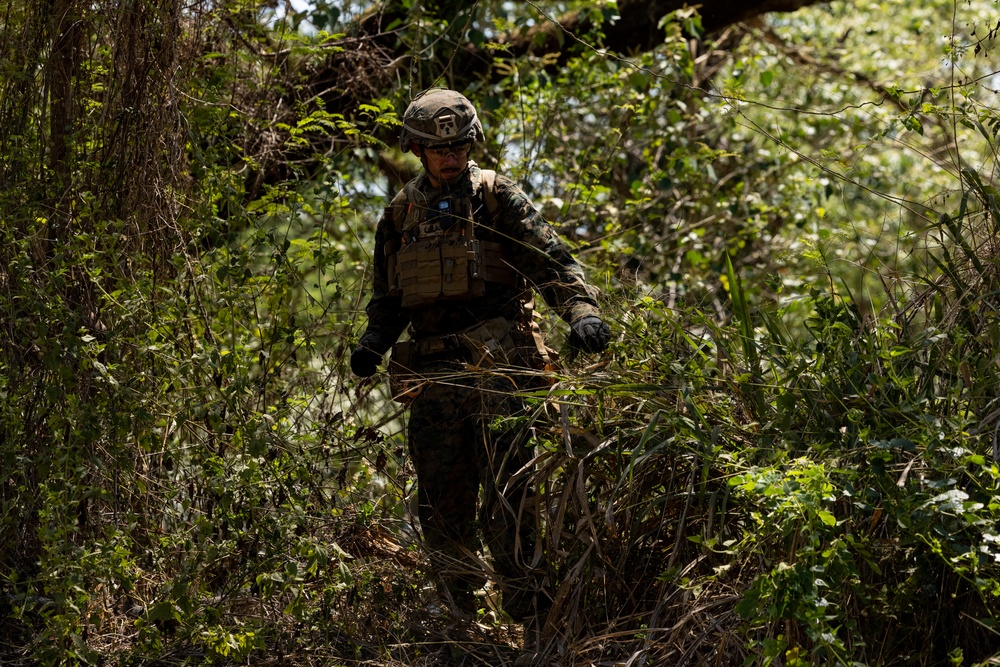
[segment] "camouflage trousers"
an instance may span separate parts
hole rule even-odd
[[[471,602],[471,592],[486,583],[486,573],[475,555],[483,543],[488,548],[506,612],[517,621],[538,613],[537,583],[530,573],[535,550],[535,509],[527,472],[515,475],[532,460],[524,402],[515,394],[518,377],[470,369],[454,359],[420,363],[420,375],[429,381],[411,403],[408,430],[409,447],[418,479],[418,512],[422,533],[436,573],[459,604]]]

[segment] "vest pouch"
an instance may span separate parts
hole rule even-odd
[[[436,243],[431,242],[425,249],[418,249],[416,253],[417,265],[417,283],[416,287],[418,298],[422,301],[435,299],[441,294],[442,282],[440,259],[440,250]]]
[[[470,272],[467,244],[463,239],[441,245],[441,269],[442,273],[441,292],[445,298],[454,298],[471,296],[470,283]]]
[[[518,274],[511,265],[510,258],[505,246],[499,243],[486,241],[481,241],[481,267],[484,279],[507,285],[516,285],[518,280]]]
[[[417,265],[416,248],[412,243],[400,249],[396,256],[396,287],[403,298],[403,307],[410,307],[416,299],[417,293]]]
[[[441,279],[440,250],[435,241],[421,243],[412,243],[399,250],[397,262],[403,307],[412,307],[433,302],[441,295]]]

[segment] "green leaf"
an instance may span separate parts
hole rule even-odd
[[[154,622],[159,621],[180,620],[180,616],[175,607],[172,601],[161,601],[148,610],[146,615],[147,619]]]

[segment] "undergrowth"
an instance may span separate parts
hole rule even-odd
[[[993,307],[988,271],[954,282],[940,279],[876,318],[863,319],[847,298],[819,291],[810,297],[809,339],[793,340],[782,333],[781,313],[749,310],[734,272],[734,320],[720,324],[696,309],[677,312],[646,296],[615,309],[617,338],[608,357],[577,360],[548,390],[527,396],[536,420],[534,483],[539,487],[553,612],[538,633],[559,664],[976,664],[995,655],[1000,552]],[[17,376],[6,366],[4,528],[4,653],[9,664],[104,664],[253,663],[281,656],[300,664],[450,664],[511,664],[523,632],[488,607],[478,619],[461,622],[428,613],[435,600],[408,506],[414,482],[398,429],[374,429],[363,416],[363,398],[392,413],[378,387],[344,380],[342,346],[320,361],[306,351],[325,335],[321,325],[292,326],[241,273],[205,273],[193,262],[177,274],[181,289],[151,302],[120,290],[102,312],[115,327],[151,322],[138,343],[117,350],[74,327],[47,334],[87,370],[85,386],[50,390],[64,366],[48,347]],[[255,247],[270,282],[296,275],[265,235]]]

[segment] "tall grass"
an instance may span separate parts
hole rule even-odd
[[[943,272],[887,299],[886,311],[864,319],[848,295],[815,292],[807,299],[807,338],[789,337],[779,312],[750,312],[742,283],[729,264],[733,321],[713,324],[700,311],[676,312],[648,299],[636,299],[622,314],[615,366],[583,376],[573,412],[584,437],[572,457],[551,440],[552,455],[560,459],[540,471],[558,510],[545,515],[566,542],[554,551],[553,577],[569,588],[572,611],[554,633],[567,665],[612,659],[635,664],[983,664],[998,654],[998,499],[996,319],[992,192],[973,179],[955,219],[944,215],[928,236],[948,239],[929,251]]]

